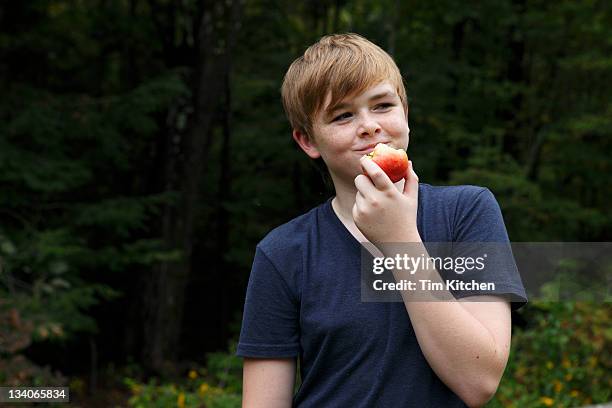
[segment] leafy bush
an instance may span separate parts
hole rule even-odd
[[[66,379],[58,372],[48,367],[40,367],[22,354],[34,343],[49,341],[61,342],[69,336],[78,332],[94,332],[96,326],[94,320],[83,311],[103,299],[107,299],[114,295],[113,291],[103,285],[95,284],[86,285],[69,277],[68,246],[58,240],[49,239],[48,232],[32,233],[20,242],[16,242],[10,239],[0,230],[0,384],[15,386],[55,386],[66,385]]]
[[[524,314],[530,326],[523,330],[517,329],[514,334],[510,358],[506,372],[496,395],[487,407],[578,407],[594,403],[604,403],[612,399],[612,379],[609,375],[612,369],[612,358],[609,352],[612,330],[611,326],[612,306],[608,303],[601,304],[576,302],[562,303],[535,303],[526,308]]]
[[[187,374],[187,379],[180,379],[177,383],[163,384],[154,378],[145,383],[127,377],[125,383],[129,388],[132,395],[129,400],[129,405],[135,408],[166,407],[175,406],[179,408],[239,408],[241,404],[242,382],[242,359],[235,356],[236,343],[232,342],[227,353],[220,352],[208,354],[207,366],[203,368],[192,368]]]

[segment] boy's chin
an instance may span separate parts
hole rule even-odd
[[[339,182],[347,185],[353,188],[355,187],[354,182],[355,178],[360,174],[363,174],[360,167],[351,170],[345,169],[332,171],[330,170],[334,184]]]

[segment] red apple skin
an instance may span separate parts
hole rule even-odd
[[[408,158],[406,152],[402,149],[395,149],[379,142],[375,147],[374,151],[367,155],[386,173],[393,183],[397,182],[405,177],[408,166]]]

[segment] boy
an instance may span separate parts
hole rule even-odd
[[[324,36],[290,66],[282,87],[283,104],[293,129],[293,138],[309,157],[324,160],[335,189],[335,197],[305,214],[273,230],[258,244],[246,296],[243,321],[237,355],[244,357],[243,407],[482,407],[494,395],[508,360],[511,332],[510,311],[527,301],[515,264],[496,269],[489,277],[497,283],[494,295],[476,296],[465,291],[460,302],[418,302],[402,291],[402,303],[361,302],[361,243],[484,242],[509,242],[497,202],[487,189],[472,186],[438,187],[420,184],[410,162],[405,178],[394,184],[372,160],[364,157],[378,142],[406,150],[409,136],[407,99],[400,72],[391,57],[377,46],[357,34]],[[294,397],[296,359],[299,358],[302,384]],[[521,301],[511,304],[498,295],[513,295]]]

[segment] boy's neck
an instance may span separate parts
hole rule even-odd
[[[332,207],[342,222],[346,225],[347,223],[354,224],[352,213],[352,211],[355,201],[357,190],[355,186],[347,186],[342,183],[334,182],[336,195],[332,201]],[[404,184],[404,180],[400,180],[395,186],[399,191],[403,191]]]
[[[336,194],[332,201],[332,207],[336,213],[339,219],[345,224],[353,224],[354,222],[352,215],[352,208],[355,202],[355,198]]]

